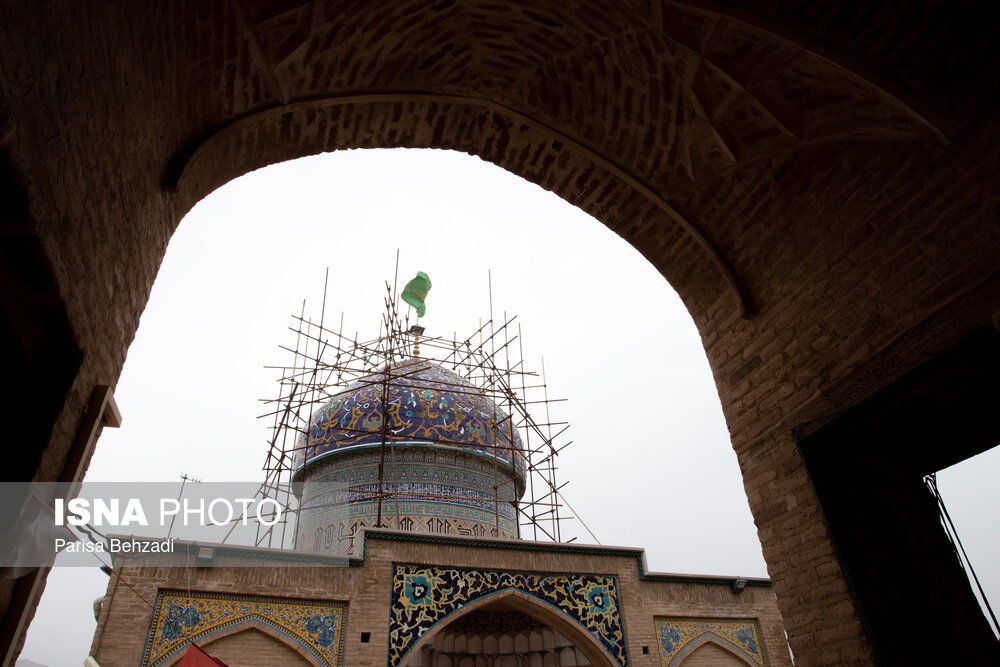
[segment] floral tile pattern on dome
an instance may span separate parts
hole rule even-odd
[[[655,622],[656,633],[660,655],[661,666],[677,665],[693,651],[702,645],[705,639],[712,641],[736,653],[753,664],[763,666],[767,664],[764,655],[757,622],[750,619],[716,619],[674,618],[656,617]]]
[[[339,667],[343,664],[344,638],[348,605],[343,602],[310,600],[232,594],[160,590],[157,596],[145,646],[140,663],[141,667],[155,667],[166,663],[170,658],[189,645],[220,631],[249,622],[256,621],[271,628],[307,650],[322,666]]]
[[[621,666],[629,665],[620,611],[616,577],[607,575],[532,573],[395,564],[393,573],[388,666],[395,667],[402,664],[407,654],[424,634],[455,611],[470,603],[501,591],[514,589],[550,605],[583,626]]]
[[[292,468],[298,470],[311,460],[328,452],[364,445],[381,444],[383,437],[383,416],[388,413],[388,437],[397,443],[419,442],[474,449],[491,457],[496,453],[498,458],[514,466],[523,478],[527,465],[520,451],[522,444],[516,429],[512,429],[510,417],[479,389],[455,373],[425,360],[413,359],[395,365],[389,373],[387,411],[383,410],[382,399],[385,373],[376,373],[356,381],[313,415],[308,432],[300,437]]]

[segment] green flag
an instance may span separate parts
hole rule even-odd
[[[418,271],[416,277],[409,281],[402,292],[401,297],[404,301],[416,309],[418,317],[424,316],[426,309],[424,301],[431,287],[431,282],[428,276],[424,273]]]

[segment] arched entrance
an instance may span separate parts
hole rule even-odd
[[[252,655],[267,656],[271,664],[292,667],[317,667],[323,664],[301,646],[270,626],[256,619],[251,619],[209,634],[198,641],[198,645],[205,649],[210,655],[230,665],[240,665],[241,656]],[[162,667],[171,667],[179,663],[183,658],[185,651],[181,650],[164,663]]]
[[[686,302],[705,343],[794,652],[803,659],[872,659],[871,647],[791,429],[832,419],[979,329],[1000,309],[997,218],[996,41],[979,3],[921,3],[912,7],[743,2],[539,3],[289,3],[238,0],[157,10],[126,1],[86,13],[68,1],[39,11],[28,2],[3,7],[2,152],[4,208],[3,338],[9,363],[26,383],[6,404],[25,431],[7,468],[14,479],[77,479],[85,468],[92,440],[80,434],[92,396],[115,383],[167,244],[181,216],[206,192],[251,168],[323,150],[383,146],[448,148],[478,155],[560,195],[616,231],[656,265]],[[1,597],[12,611],[0,642],[15,647],[44,578],[6,583]],[[912,619],[931,618],[914,592]],[[948,617],[952,603],[941,603],[933,613]],[[871,575],[882,583],[892,566]],[[907,557],[902,539],[893,553]]]
[[[742,667],[749,666],[753,667],[753,663],[726,646],[721,642],[716,641],[710,638],[706,639],[693,646],[687,655],[680,657],[676,665],[686,667]]]
[[[614,667],[618,664],[592,635],[560,611],[520,591],[506,590],[462,607],[443,619],[420,639],[403,659],[405,667],[560,667],[579,666]]]

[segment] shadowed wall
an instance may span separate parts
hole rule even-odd
[[[529,2],[297,2],[235,0],[223,3],[4,3],[0,12],[0,140],[9,154],[2,191],[28,207],[2,211],[5,267],[29,258],[34,270],[2,273],[5,344],[21,356],[42,340],[64,354],[68,388],[40,398],[40,426],[22,438],[27,464],[17,477],[59,478],[92,388],[116,382],[170,236],[186,210],[216,187],[252,169],[294,157],[343,148],[434,147],[469,152],[538,184],[591,214],[647,257],[680,294],[702,334],[795,658],[808,663],[866,662],[875,656],[791,432],[849,409],[984,325],[1000,310],[1000,258],[997,39],[977,3],[929,2],[902,8],[871,2]],[[33,609],[33,592],[5,620],[5,642],[19,641],[21,608]],[[17,598],[17,583],[5,582],[0,603]],[[26,251],[10,246],[9,238],[24,238]]]

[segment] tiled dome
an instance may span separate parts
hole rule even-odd
[[[388,402],[390,441],[396,446],[416,444],[475,450],[492,459],[495,450],[501,461],[513,466],[519,477],[524,478],[527,465],[521,451],[522,443],[508,416],[484,392],[453,372],[423,359],[411,359],[395,364],[390,373]],[[293,470],[296,477],[305,468],[321,458],[326,458],[343,450],[382,445],[384,373],[376,373],[358,380],[336,395],[312,416],[307,434],[300,435],[293,463]]]

